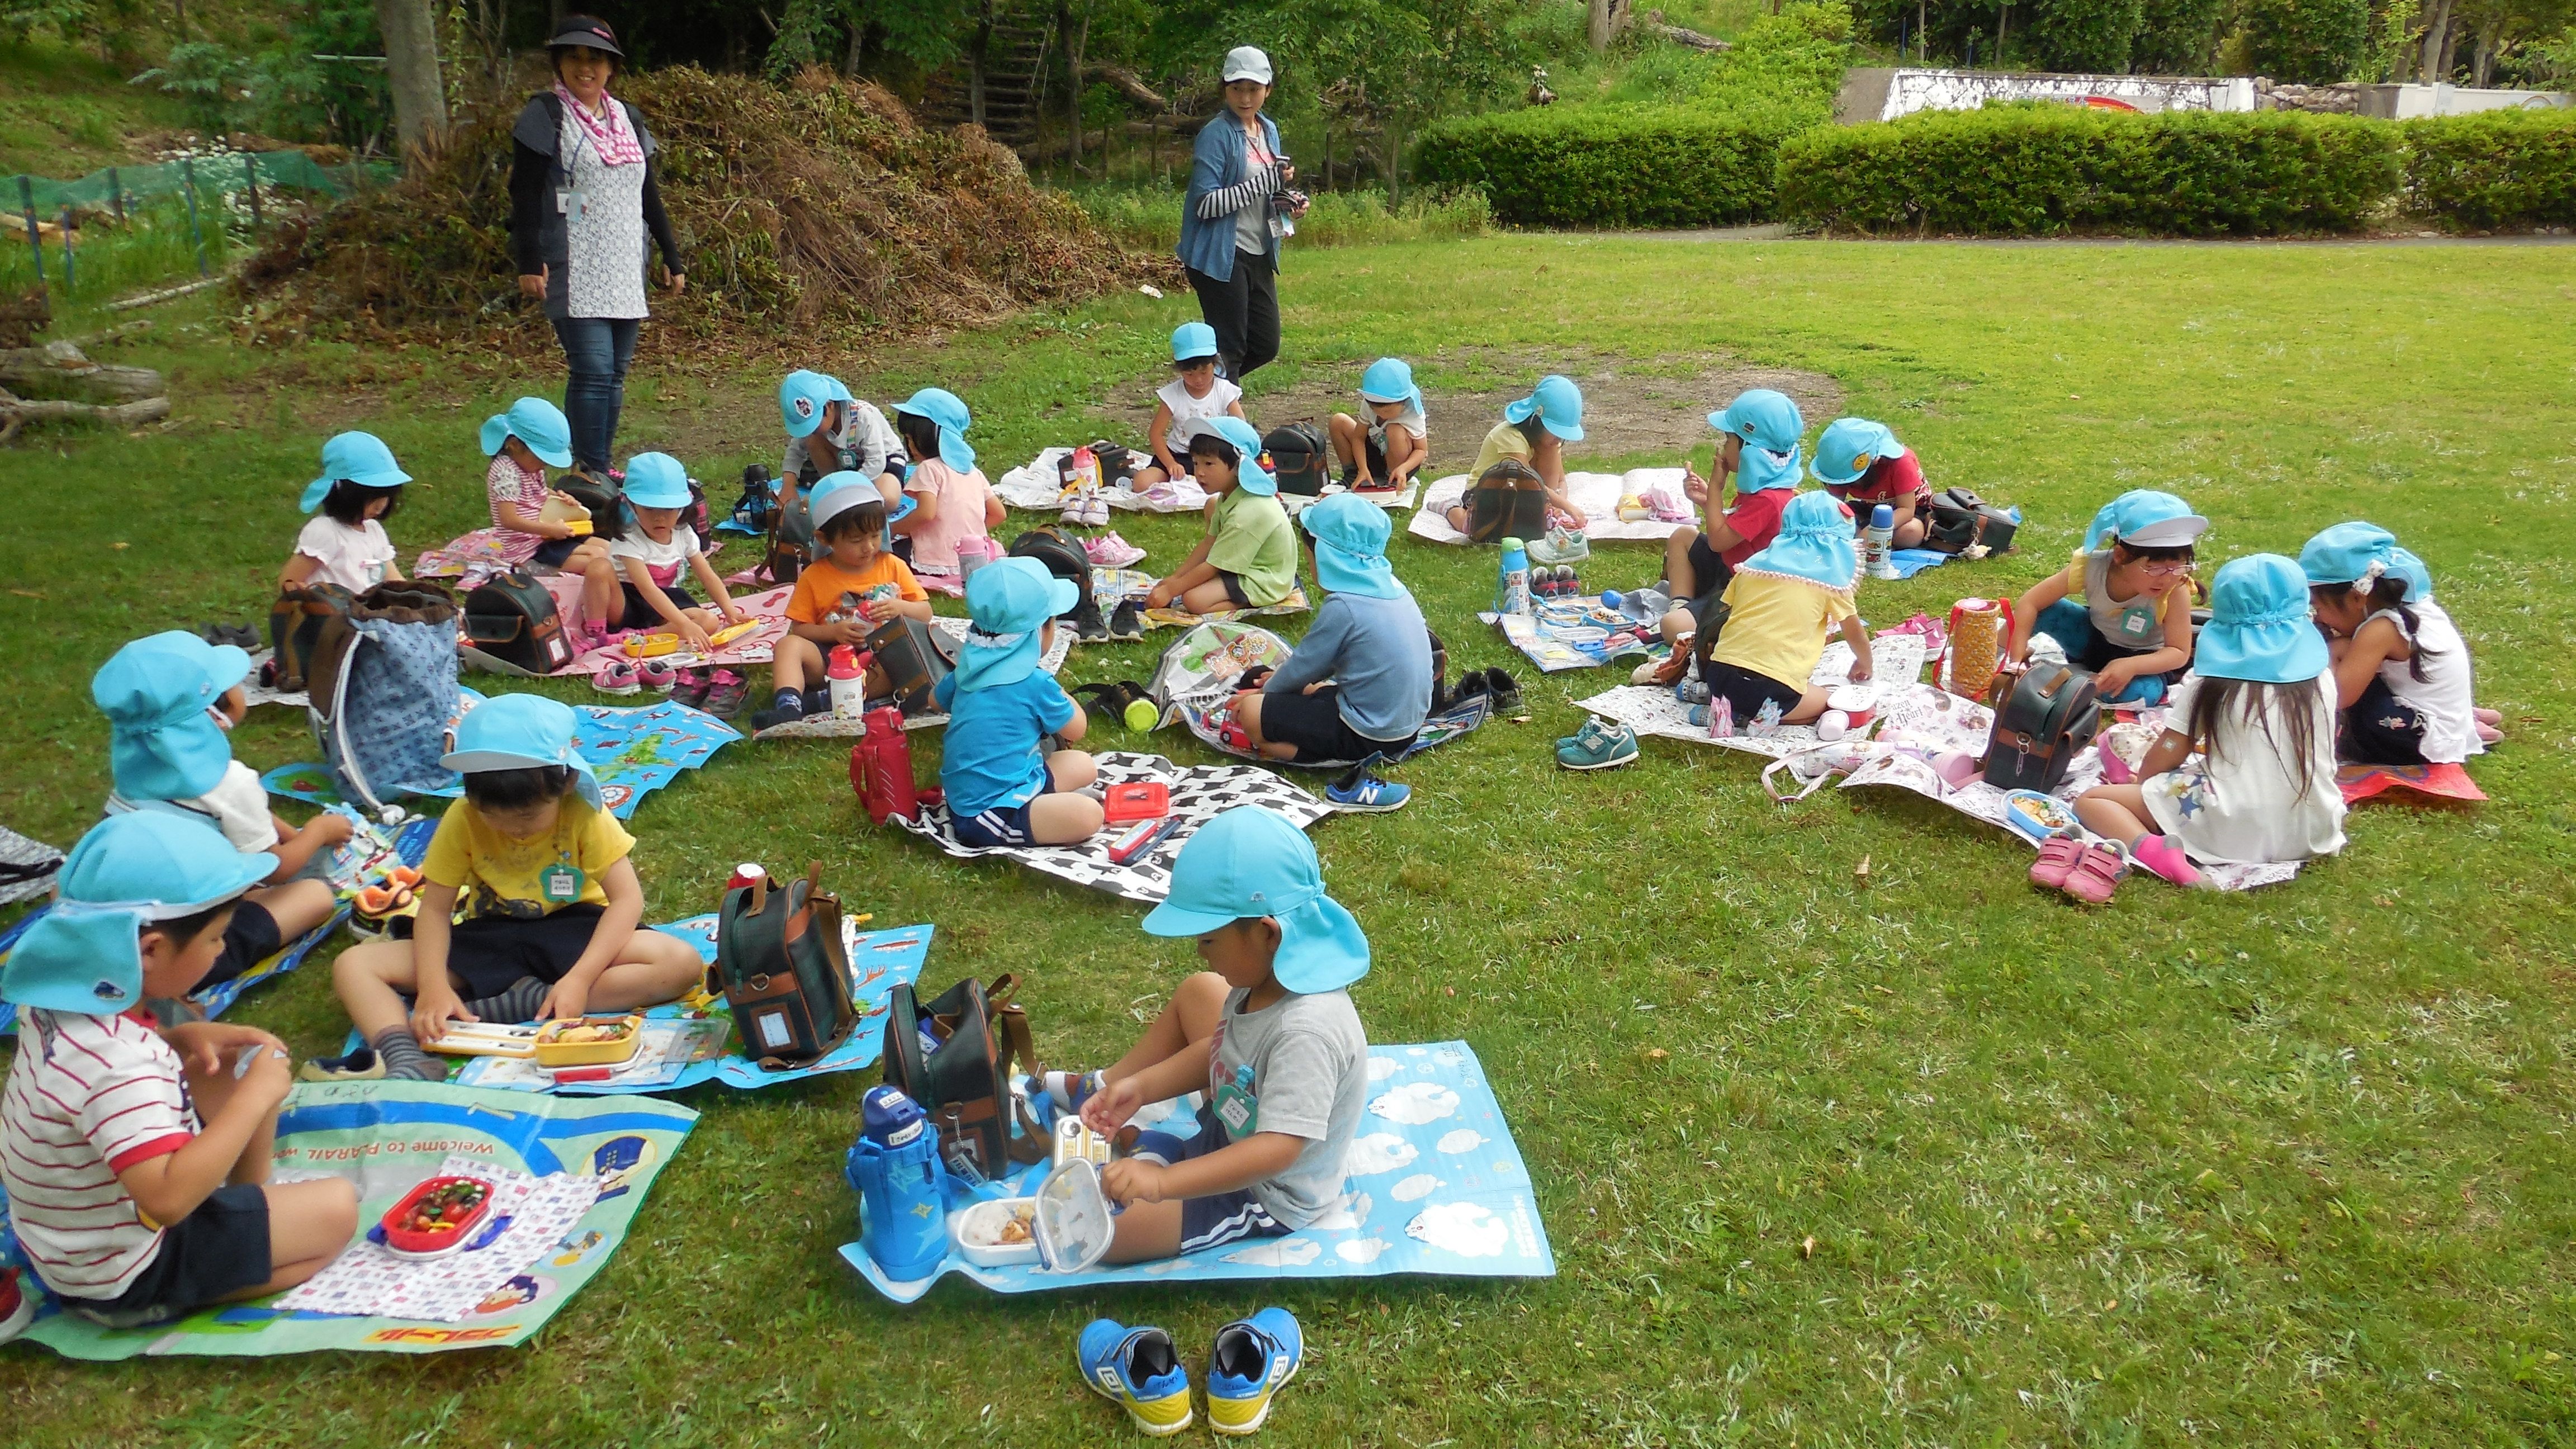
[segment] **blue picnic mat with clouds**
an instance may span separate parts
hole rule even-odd
[[[1528,1173],[1476,1054],[1464,1041],[1371,1047],[1366,1109],[1348,1157],[1344,1194],[1334,1210],[1311,1226],[1283,1237],[1250,1239],[1192,1255],[1062,1275],[1031,1266],[988,1267],[969,1264],[953,1249],[936,1274],[906,1283],[886,1279],[861,1241],[843,1245],[839,1252],[873,1288],[896,1302],[915,1302],[944,1275],[955,1273],[997,1292],[1015,1294],[1111,1285],[1288,1278],[1350,1278],[1405,1274],[1475,1277],[1552,1277],[1556,1269]],[[1048,1164],[1024,1168],[1014,1190],[1032,1191]],[[1194,1097],[1164,1105],[1168,1114],[1195,1112]]]
[[[668,699],[644,708],[579,705],[575,747],[598,777],[604,801],[618,819],[630,818],[644,796],[675,780],[682,772],[705,764],[718,749],[743,737],[723,720]],[[298,763],[272,769],[262,776],[263,784],[272,795],[326,805],[340,802],[339,788],[329,769],[318,763]],[[461,784],[434,794],[449,799],[461,794]]]

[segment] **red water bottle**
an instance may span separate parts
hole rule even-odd
[[[869,711],[865,717],[866,734],[853,745],[850,768],[853,789],[872,821],[882,825],[892,818],[918,819],[921,799],[914,778],[912,761],[900,709],[890,706]]]

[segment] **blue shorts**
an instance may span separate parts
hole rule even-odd
[[[1026,846],[1033,843],[1029,817],[1031,807],[1041,796],[1059,792],[1050,770],[1044,785],[1036,795],[1018,805],[993,807],[972,815],[951,812],[952,831],[960,845],[972,848],[996,848]]]
[[[166,1228],[157,1254],[118,1298],[103,1300],[63,1298],[64,1306],[112,1326],[135,1327],[171,1321],[266,1281],[272,1272],[269,1209],[264,1189],[259,1184],[229,1184],[217,1189],[186,1217]]]
[[[1180,1253],[1185,1255],[1248,1238],[1282,1236],[1293,1230],[1276,1220],[1247,1189],[1183,1200]],[[1196,1135],[1186,1138],[1163,1131],[1139,1132],[1132,1155],[1169,1166],[1215,1152],[1231,1144],[1231,1139],[1213,1111],[1203,1105],[1198,1114]]]

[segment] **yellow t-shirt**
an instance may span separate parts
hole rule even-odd
[[[633,850],[633,837],[610,812],[592,808],[576,794],[563,798],[553,828],[541,836],[519,839],[496,830],[468,800],[458,799],[444,812],[421,867],[428,882],[458,888],[468,917],[494,915],[533,920],[571,904],[606,905],[602,876]],[[557,868],[569,868],[577,877],[567,882]]]
[[[1851,599],[1817,584],[1764,574],[1737,573],[1722,596],[1730,611],[1710,657],[1756,673],[1803,691],[1823,653],[1829,629],[1857,613]]]
[[[1507,457],[1530,463],[1534,456],[1534,447],[1530,438],[1520,425],[1500,421],[1485,436],[1468,476],[1472,479],[1480,477],[1496,463]]]

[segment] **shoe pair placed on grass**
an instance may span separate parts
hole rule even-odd
[[[1588,771],[1622,766],[1639,758],[1640,748],[1634,730],[1626,725],[1614,725],[1595,716],[1588,718],[1577,734],[1556,740],[1555,755],[1560,766],[1571,770]]]
[[[2179,843],[2168,835],[2146,835],[2125,849],[2112,841],[2056,836],[2044,841],[2028,875],[2034,886],[2058,890],[2086,904],[2107,904],[2134,863],[2179,886],[2191,888],[2205,884],[2202,874],[2192,865]]]
[[[1076,1344],[1077,1369],[1091,1390],[1124,1407],[1141,1431],[1164,1438],[1187,1429],[1194,1419],[1188,1374],[1169,1332],[1156,1326],[1128,1327],[1104,1317],[1084,1327]],[[1224,1435],[1247,1435],[1259,1429],[1266,1420],[1274,1394],[1294,1377],[1302,1360],[1302,1333],[1292,1313],[1275,1305],[1219,1328],[1209,1352],[1205,1395],[1210,1429]]]
[[[1439,713],[1452,709],[1478,695],[1489,698],[1489,715],[1517,718],[1526,715],[1525,701],[1513,677],[1499,666],[1463,675]]]

